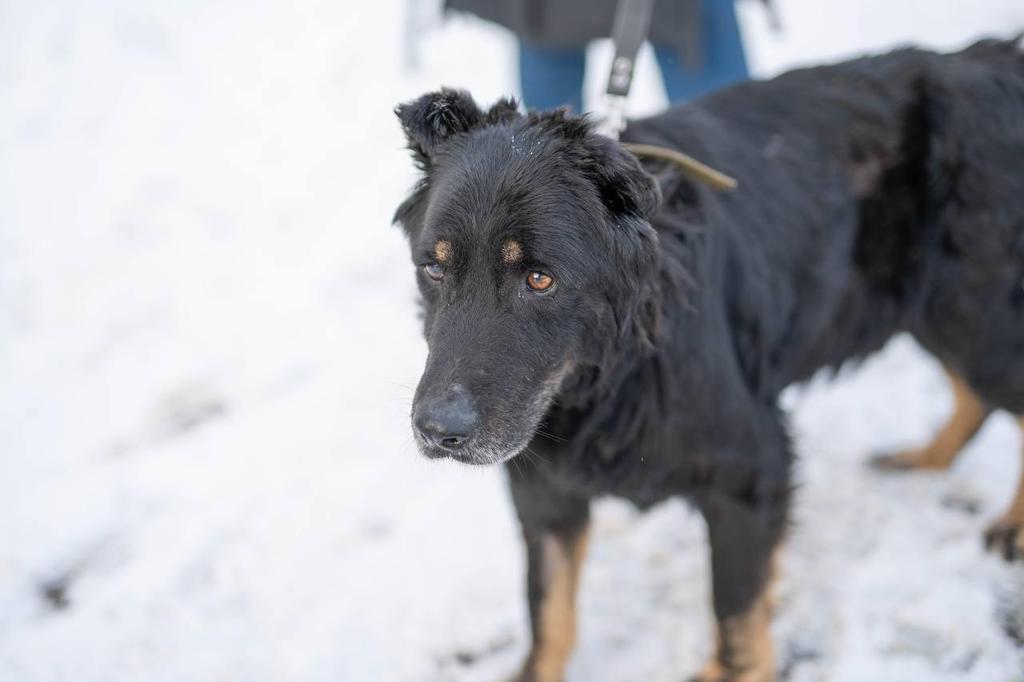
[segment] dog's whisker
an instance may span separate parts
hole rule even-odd
[[[538,435],[542,436],[547,439],[551,440],[557,443],[562,443],[567,441],[567,439],[542,429],[538,429],[534,432]]]

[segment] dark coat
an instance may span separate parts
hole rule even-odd
[[[397,109],[424,177],[396,214],[409,238],[423,302],[428,359],[414,399],[414,433],[423,454],[479,464],[504,461],[527,547],[527,592],[536,643],[550,631],[545,602],[555,590],[554,570],[574,584],[591,500],[612,493],[644,507],[681,494],[695,503],[707,520],[714,604],[722,646],[717,664],[726,671],[762,664],[766,680],[775,673],[770,656],[750,654],[748,625],[764,597],[775,546],[785,531],[793,453],[777,400],[785,386],[877,351],[897,331],[907,331],[970,386],[986,406],[1024,415],[1024,83],[1024,59],[1014,42],[983,42],[955,56],[905,50],[735,86],[650,118],[630,122],[622,139],[689,151],[739,180],[736,192],[716,194],[663,168],[655,181],[620,145],[591,131],[588,122],[559,111],[524,115],[507,99],[484,112],[463,92],[431,93]],[[989,538],[997,545],[1020,537],[1013,527]],[[534,679],[535,655],[519,679]],[[550,279],[540,291],[531,282],[541,273]]]
[[[588,41],[611,36],[616,4],[616,0],[445,0],[446,9],[466,11],[506,27],[526,42],[542,46],[571,48],[584,46]],[[650,35],[650,42],[675,46],[692,64],[695,56],[700,54],[700,0],[656,0],[653,12]]]

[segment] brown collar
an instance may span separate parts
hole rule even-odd
[[[692,179],[706,184],[714,189],[723,191],[736,189],[739,183],[733,178],[703,163],[684,153],[671,149],[654,145],[635,143],[620,143],[624,148],[639,158],[648,158],[666,161],[673,163],[686,175]]]

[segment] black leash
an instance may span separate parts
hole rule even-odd
[[[606,90],[606,116],[602,123],[601,132],[617,139],[625,127],[625,108],[632,82],[636,60],[640,49],[648,34],[653,10],[654,0],[619,0],[617,5],[612,36],[615,52]]]
[[[617,140],[626,126],[625,109],[632,83],[636,60],[640,49],[648,35],[655,0],[618,0],[612,35],[615,51],[606,91],[606,114],[598,126],[598,132]],[[639,158],[652,158],[674,163],[686,176],[720,190],[736,189],[738,183],[735,179],[716,170],[677,150],[645,144],[621,143],[623,147]]]

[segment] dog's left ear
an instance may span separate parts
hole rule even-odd
[[[439,91],[426,94],[413,101],[398,106],[395,110],[417,162],[422,168],[426,169],[436,148],[446,140],[455,134],[467,132],[481,123],[485,115],[466,91],[445,88]]]
[[[653,217],[661,204],[662,196],[656,180],[642,168],[637,158],[612,140],[596,134],[591,136],[590,144],[597,160],[592,171],[594,180],[603,204],[614,215],[632,215],[647,220]]]
[[[650,344],[656,335],[657,321],[656,309],[644,304],[647,293],[653,285],[659,261],[658,235],[650,222],[661,204],[661,192],[656,180],[642,168],[638,160],[614,141],[604,136],[588,133],[587,145],[593,158],[587,170],[610,217],[608,234],[610,238],[608,245],[617,271],[617,280],[622,284],[617,289],[619,297],[614,308],[620,335],[633,337],[643,346]]]

